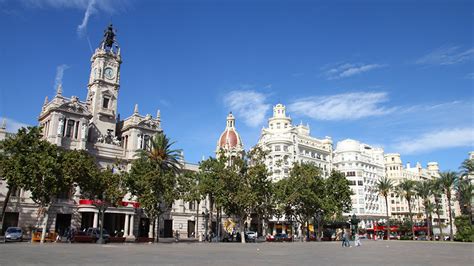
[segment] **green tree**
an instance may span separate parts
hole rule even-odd
[[[430,199],[433,194],[432,190],[432,186],[430,182],[431,181],[421,181],[416,183],[415,187],[415,191],[418,197],[422,199],[423,200],[423,204],[425,211],[425,216],[428,232],[428,239],[432,238],[431,237],[431,221],[430,217],[431,213],[429,212],[430,210],[430,203],[431,205]]]
[[[226,175],[228,170],[226,168],[227,163],[227,159],[222,153],[218,159],[210,157],[208,159],[204,160],[199,163],[198,186],[198,190],[203,200],[206,196],[209,200],[209,204],[210,208],[207,213],[208,215],[206,229],[206,234],[211,230],[213,209],[215,205],[219,210],[222,205],[222,199],[225,199],[225,196],[222,191],[223,187],[223,182],[222,177]]]
[[[393,189],[394,189],[393,180],[388,178],[387,176],[383,176],[377,181],[376,186],[378,193],[383,196],[385,200],[386,210],[387,231],[387,240],[390,240],[390,234],[391,236],[390,229],[390,220],[389,213],[388,200],[388,196]]]
[[[181,151],[176,149],[172,149],[173,144],[165,134],[159,133],[153,137],[148,147],[140,152],[137,159],[133,161],[131,169],[126,179],[127,186],[131,194],[135,196],[152,222],[158,221],[158,229],[161,214],[166,211],[173,202],[180,195],[178,181],[183,167],[181,163]],[[156,238],[159,242],[159,233],[157,233]]]
[[[294,163],[286,182],[284,183],[285,189],[283,196],[284,200],[283,206],[286,206],[290,208],[296,220],[302,225],[309,225],[310,219],[314,217],[316,213],[324,208],[325,183],[321,175],[320,169],[314,163]],[[309,238],[309,231],[307,227],[303,227],[306,237]]]
[[[402,197],[408,202],[409,214],[409,218],[411,226],[412,238],[414,241],[415,239],[415,234],[413,224],[412,204],[413,202],[412,201],[416,195],[414,190],[415,186],[415,181],[407,179],[406,179],[402,181],[401,181],[396,188],[397,194],[401,197]]]
[[[474,242],[474,228],[471,223],[470,217],[466,215],[462,215],[460,216],[455,218],[455,224],[457,229],[456,236],[455,234],[456,241],[469,242]]]
[[[265,153],[259,148],[254,148],[248,152],[244,158],[232,158],[232,163],[226,167],[227,173],[221,177],[223,197],[221,197],[222,206],[227,215],[231,216],[234,215],[240,219],[240,230],[242,243],[245,243],[244,231],[245,225],[250,218],[252,213],[262,213],[265,207],[261,207],[261,202],[264,202],[269,196],[271,192],[271,182],[268,178],[268,172],[265,165]]]
[[[27,129],[23,128],[19,130],[17,135],[3,143],[3,156],[6,166],[2,166],[2,174],[8,180],[7,183],[16,187],[28,190],[31,194],[31,199],[39,205],[39,213],[42,217],[42,231],[41,242],[44,242],[49,216],[49,208],[56,200],[58,195],[66,191],[70,191],[73,186],[75,176],[68,171],[68,166],[66,158],[67,151],[64,150],[42,139],[41,132],[41,128],[35,127],[28,127]],[[17,147],[11,147],[12,144]]]
[[[25,188],[27,180],[37,164],[29,156],[40,152],[39,148],[42,141],[41,138],[41,129],[37,127],[30,127],[28,128],[21,128],[15,136],[9,137],[4,140],[0,141],[0,176],[6,180],[8,189],[2,208],[0,219],[0,227],[2,227],[5,213],[12,191]]]
[[[452,191],[457,180],[457,176],[455,172],[451,171],[446,171],[448,172],[441,172],[440,175],[440,180],[439,178],[440,185],[446,196],[448,201],[448,205],[450,230],[450,240],[454,242],[453,235],[453,229],[452,216],[451,203],[452,195]]]
[[[350,213],[352,205],[351,196],[353,193],[349,186],[349,182],[346,178],[344,174],[338,171],[333,170],[330,175],[327,179],[323,179],[324,183],[324,190],[322,191],[324,194],[320,196],[322,204],[320,210],[316,210],[316,213],[321,215],[315,219],[318,223],[318,241],[320,241],[321,235],[321,221],[330,219],[332,217],[342,217],[342,213]],[[322,193],[319,190],[318,193]]]
[[[457,186],[457,192],[460,196],[460,202],[461,208],[463,215],[466,215],[470,217],[471,221],[473,220],[472,215],[472,203],[474,187],[470,180],[466,179],[460,181],[459,186]]]

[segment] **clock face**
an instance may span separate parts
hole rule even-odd
[[[105,77],[108,79],[112,79],[114,76],[114,72],[112,68],[105,68],[104,73]]]

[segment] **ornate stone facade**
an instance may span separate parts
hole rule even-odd
[[[277,181],[288,176],[291,167],[294,162],[312,162],[322,169],[324,177],[327,177],[332,169],[332,142],[331,138],[319,139],[310,136],[310,130],[308,125],[305,126],[301,124],[297,126],[293,125],[290,117],[286,115],[286,107],[280,103],[273,107],[273,117],[269,118],[267,128],[263,128],[258,143],[263,149],[269,152],[266,163],[269,170],[272,174],[272,180]]]

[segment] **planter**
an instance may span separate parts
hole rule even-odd
[[[137,237],[136,240],[137,243],[143,243],[154,242],[154,238],[142,237]]]
[[[108,241],[108,242],[113,243],[124,243],[126,238],[124,237],[110,237]]]

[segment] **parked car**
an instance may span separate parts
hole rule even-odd
[[[267,236],[266,241],[271,242],[291,242],[292,240],[293,239],[286,234],[280,233],[277,234],[273,236],[274,235],[271,235]]]
[[[245,238],[246,242],[255,242],[257,238],[257,233],[253,231],[249,231],[245,232]]]
[[[92,236],[95,240],[98,240],[100,237],[100,228],[88,228],[86,232],[86,235]],[[109,242],[110,238],[110,236],[106,229],[104,228],[102,232],[102,236],[106,243]]]
[[[23,232],[21,228],[19,227],[8,227],[6,231],[5,232],[5,240],[6,242],[15,241],[23,241]]]

